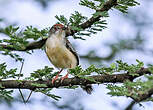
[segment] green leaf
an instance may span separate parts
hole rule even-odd
[[[117,1],[118,5],[115,6],[115,8],[123,13],[127,13],[129,7],[133,7],[134,6],[139,5],[141,4],[134,0],[119,0]]]
[[[3,89],[6,88],[1,85],[3,84],[0,84],[0,89]]]
[[[98,16],[105,17],[109,17],[109,15],[107,11],[102,11],[104,12],[98,11],[97,12],[93,14],[93,17],[97,18]]]
[[[39,69],[35,71],[33,73],[32,72],[30,77],[33,77],[35,79],[46,79],[54,77],[53,76],[51,73],[53,70],[54,69],[47,66],[45,66],[44,69]]]
[[[61,23],[65,25],[68,25],[68,21],[66,17],[64,17],[64,15],[57,16],[56,14],[55,18],[59,20],[60,22]]]
[[[83,78],[88,80],[92,82],[96,82],[94,78],[90,77],[83,77]],[[97,83],[98,83],[98,82],[97,81]]]
[[[36,89],[35,92],[40,92],[51,98],[53,98],[53,99],[58,101],[61,97],[50,93],[52,89],[51,88],[48,88],[44,89]]]
[[[80,86],[74,85],[72,86],[66,86],[63,88],[71,89],[75,89],[79,87]]]
[[[45,84],[33,83],[30,84],[33,86],[40,87],[44,88],[42,87],[47,87],[47,85]]]
[[[11,96],[13,92],[13,90],[0,90],[0,97],[5,99],[8,100],[12,100],[14,98]]]
[[[2,63],[1,65],[0,63],[0,79],[14,78],[17,78],[18,76],[18,74],[16,74],[17,68],[8,70],[7,70],[6,66],[7,67],[6,63]]]
[[[85,6],[92,9],[96,10],[97,8],[97,7],[93,1],[83,0],[81,0],[79,4],[83,6]]]

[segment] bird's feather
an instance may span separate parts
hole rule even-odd
[[[69,42],[67,38],[65,38],[66,44],[66,48],[68,49],[73,53],[77,60],[77,65],[79,65],[79,57],[76,51],[72,46],[70,42]]]

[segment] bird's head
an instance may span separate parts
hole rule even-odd
[[[62,32],[65,32],[66,27],[65,29],[64,25],[60,24],[56,24],[52,26],[49,32],[51,33],[49,34],[62,34]]]

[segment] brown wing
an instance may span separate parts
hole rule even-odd
[[[69,42],[67,38],[65,38],[66,42],[66,47],[73,53],[77,60],[77,65],[79,65],[79,57],[76,51],[72,46],[70,42]]]
[[[72,46],[70,42],[69,42],[67,38],[65,38],[66,42],[66,46],[75,56],[77,60],[77,65],[79,65],[79,57],[75,50]],[[89,94],[91,94],[93,90],[92,85],[91,84],[87,84],[89,85],[81,86],[83,90],[84,90]]]

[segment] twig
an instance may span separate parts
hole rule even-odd
[[[21,66],[18,78],[19,81],[21,74],[23,68],[24,62],[24,61],[23,59]],[[19,87],[19,91],[22,99],[24,103],[25,105],[26,103],[26,102],[23,95],[21,90],[20,89]]]
[[[23,95],[21,90],[19,89],[20,94],[24,103],[25,105],[26,103],[26,102]]]
[[[28,96],[27,100],[25,100],[21,90],[20,89],[19,87],[19,91],[21,96],[24,103],[25,104],[29,101],[30,97],[32,94],[32,89],[29,95]],[[23,59],[21,66],[18,79],[19,80],[21,76],[22,68],[23,70],[24,61]]]
[[[21,66],[18,79],[19,80],[21,76],[22,68],[23,70],[24,61],[23,59]]]
[[[28,102],[31,96],[33,91],[31,89],[31,91],[26,101],[26,104]]]
[[[136,102],[134,101],[133,101],[124,109],[127,110],[132,110],[132,109]]]

